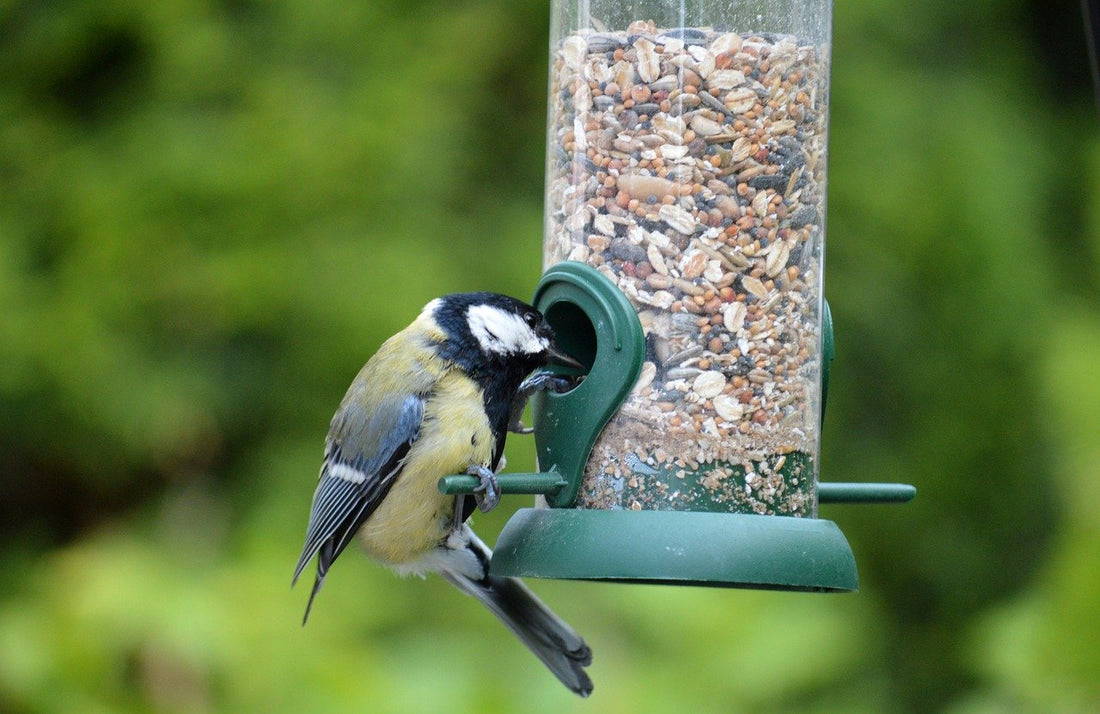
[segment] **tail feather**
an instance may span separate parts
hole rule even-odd
[[[498,617],[558,678],[568,688],[582,697],[587,697],[594,687],[584,667],[590,664],[592,659],[591,650],[580,636],[565,622],[552,611],[521,581],[514,578],[493,576],[483,573],[480,579],[458,569],[447,568],[439,570],[442,576],[462,591],[476,598]],[[487,566],[491,551],[467,529],[470,539],[467,548],[473,551],[483,566]]]

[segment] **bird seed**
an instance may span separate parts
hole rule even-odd
[[[821,388],[821,274],[824,231],[826,131],[828,75],[827,50],[782,34],[721,32],[707,27],[672,31],[636,21],[628,33],[583,31],[565,38],[552,55],[545,264],[577,260],[596,267],[623,291],[637,310],[646,336],[646,360],[639,383],[599,437],[587,467],[577,505],[593,508],[710,510],[802,516],[815,515]]]

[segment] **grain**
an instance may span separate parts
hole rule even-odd
[[[700,509],[806,516],[814,514],[821,371],[821,268],[825,189],[827,67],[824,50],[790,36],[693,28],[666,31],[640,20],[623,31],[580,32],[561,41],[552,60],[545,264],[577,259],[597,267],[618,285],[638,311],[646,335],[647,353],[641,380],[597,440],[586,470],[578,505],[597,508]]]

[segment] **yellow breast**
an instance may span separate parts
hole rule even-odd
[[[370,556],[388,565],[402,565],[416,560],[446,539],[452,527],[455,497],[441,495],[436,484],[443,475],[465,472],[470,465],[489,466],[495,446],[495,440],[484,411],[481,391],[475,383],[456,370],[447,373],[438,381],[436,389],[426,403],[419,437],[410,449],[401,473],[386,497],[364,524],[359,533],[360,542]]]

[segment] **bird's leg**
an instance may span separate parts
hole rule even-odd
[[[540,370],[527,377],[520,385],[512,404],[510,414],[508,430],[514,433],[528,434],[533,432],[533,428],[526,427],[521,421],[522,415],[528,401],[533,394],[539,391],[546,390],[559,394],[571,391],[583,380],[583,376],[568,376]]]
[[[492,510],[500,501],[500,491],[497,477],[491,469],[481,465],[471,465],[467,470],[467,474],[478,477],[480,484],[475,488],[473,493],[478,510],[485,512]]]

